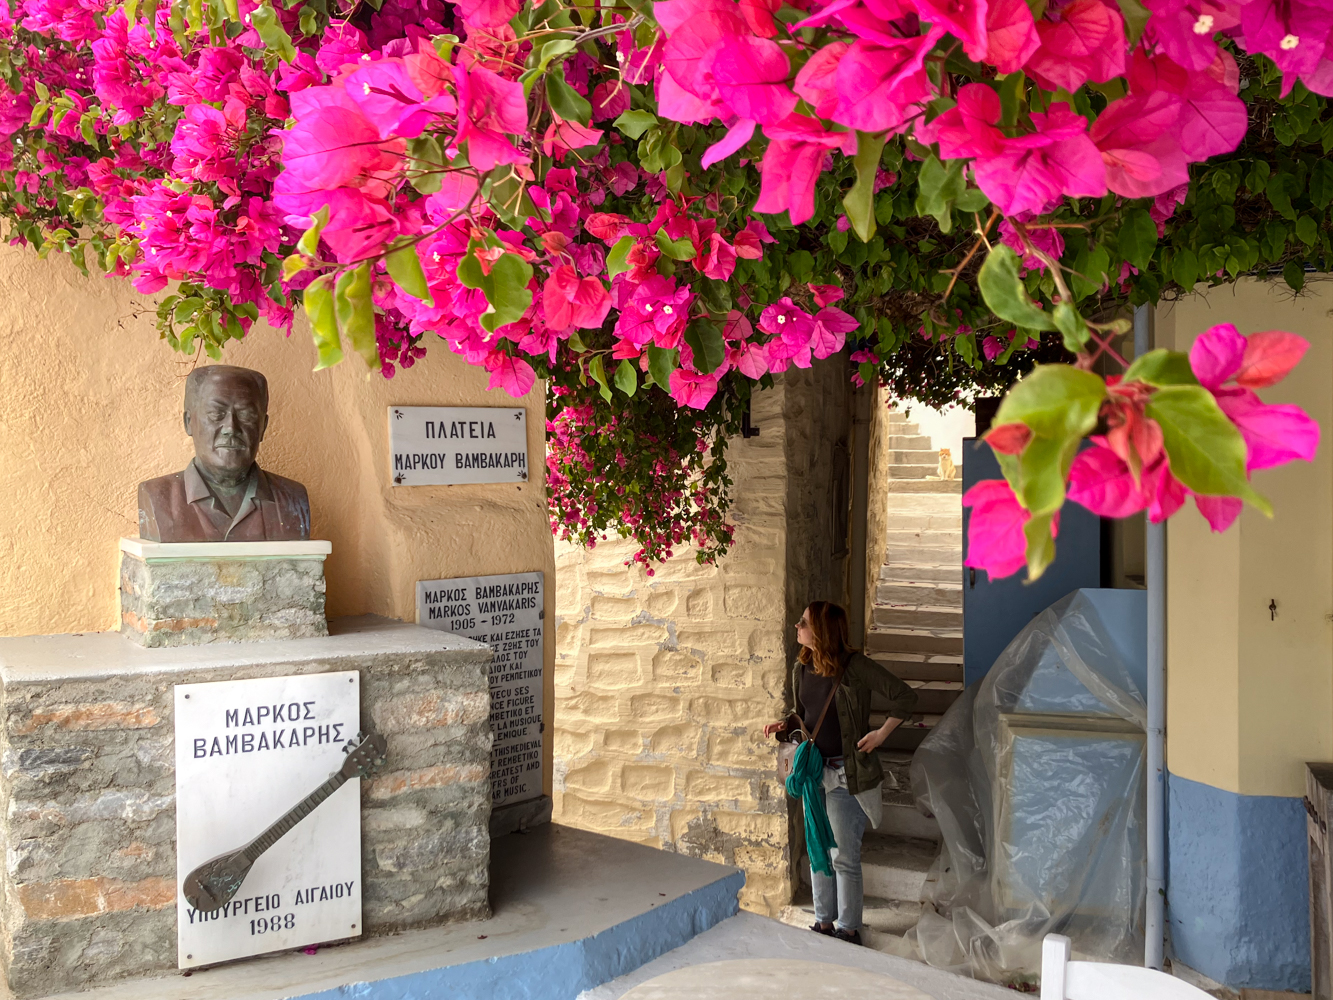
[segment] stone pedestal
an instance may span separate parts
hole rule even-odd
[[[8,986],[19,999],[63,992],[176,968],[176,851],[173,688],[175,684],[348,670],[359,670],[362,726],[386,735],[388,747],[386,770],[361,783],[363,918],[367,936],[487,916],[490,805],[489,648],[468,639],[391,620],[374,617],[334,621],[328,636],[258,643],[146,649],[114,633],[0,638],[0,836],[9,860],[0,872],[0,959]]]
[[[120,575],[121,633],[140,645],[152,647],[194,645],[203,643],[306,638],[326,635],[324,560],[332,549],[329,541],[168,543],[122,538]]]

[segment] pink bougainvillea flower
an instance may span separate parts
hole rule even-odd
[[[760,314],[759,327],[763,332],[780,336],[790,344],[806,344],[814,331],[815,319],[794,303],[790,297],[784,296],[776,302],[764,308]]]
[[[1003,354],[1007,346],[999,339],[992,335],[987,335],[984,339],[982,345],[983,354],[988,361],[993,360]]]
[[[828,306],[821,309],[814,317],[815,327],[809,341],[813,356],[818,359],[824,359],[842,350],[846,340],[846,335],[856,330],[859,325],[856,319],[844,311],[834,306]]]
[[[584,126],[577,122],[556,118],[548,127],[543,137],[542,148],[545,155],[561,157],[572,151],[596,146],[606,135],[599,129]]]
[[[697,409],[704,409],[716,393],[719,379],[716,374],[700,374],[678,366],[669,377],[669,392],[678,404]]]
[[[1128,198],[1154,197],[1188,184],[1188,165],[1177,135],[1177,126],[1184,110],[1182,99],[1165,91],[1152,91],[1147,93],[1133,94],[1110,103],[1093,124],[1090,137],[1100,151],[1106,168],[1107,187],[1114,192]]]
[[[698,270],[711,280],[728,280],[734,271],[738,252],[719,234],[715,232],[710,234],[702,252],[696,258],[695,263]]]
[[[727,133],[705,151],[701,159],[701,166],[706,169],[725,159],[745,146],[751,139],[758,124],[755,120],[743,118],[730,127]]]
[[[309,190],[360,186],[367,177],[386,174],[400,165],[405,141],[382,143],[379,131],[340,86],[308,88],[292,95],[292,112],[297,121],[289,130],[279,133],[283,143],[283,178],[295,188]]]
[[[601,326],[611,308],[611,298],[602,282],[595,277],[579,278],[574,265],[562,265],[553,269],[543,287],[542,301],[547,325],[557,331],[574,327],[582,329],[596,329]]]
[[[924,67],[925,57],[942,33],[942,29],[933,28],[928,34],[904,39],[894,39],[890,46],[859,38],[840,59],[836,73],[837,106],[832,116],[833,120],[852,129],[873,132],[898,129],[918,111],[921,103],[934,95]]]
[[[1247,471],[1266,469],[1297,459],[1313,461],[1320,439],[1319,425],[1295,405],[1265,404],[1252,390],[1241,388],[1219,390],[1216,394],[1218,405],[1240,431],[1247,447]]]
[[[1308,341],[1294,334],[1278,331],[1267,331],[1249,335],[1240,368],[1235,374],[1237,384],[1250,390],[1274,385],[1283,379],[1301,359],[1309,348]]]
[[[850,47],[849,42],[835,41],[822,47],[811,56],[797,74],[794,84],[795,92],[808,103],[820,118],[831,118],[838,107],[837,72],[839,63]]]
[[[777,124],[795,109],[798,99],[786,83],[790,68],[787,57],[777,42],[752,36],[727,39],[722,42],[712,62],[712,73],[720,98],[740,119],[748,119],[765,124]]]
[[[923,21],[944,27],[948,32],[961,41],[967,57],[974,61],[981,61],[988,56],[988,32],[987,25],[988,5],[987,0],[913,0],[913,4]]]
[[[1144,0],[1143,4],[1150,12],[1145,34],[1168,57],[1181,66],[1194,71],[1206,70],[1215,60],[1218,50],[1214,35],[1237,27],[1240,22],[1240,0],[1221,0],[1215,3],[1208,0]]]
[[[506,80],[478,64],[469,68],[458,62],[453,68],[459,111],[459,127],[456,139],[459,143],[468,142],[469,163],[481,170],[489,170],[500,164],[519,162],[526,158],[504,135],[522,135],[527,130],[527,105],[522,83]]]
[[[507,24],[518,12],[522,4],[522,0],[458,0],[457,7],[458,13],[469,26],[476,28],[492,28]]]
[[[751,36],[735,4],[727,0],[670,0],[662,5],[664,10],[658,21],[669,35],[663,53],[663,65],[666,71],[681,87],[698,98],[710,101],[718,96],[713,76],[713,63],[722,48],[722,43]]]
[[[816,305],[820,307],[830,306],[843,299],[846,293],[840,286],[806,283],[811,292]]]
[[[405,61],[398,59],[383,59],[362,64],[345,78],[344,86],[349,96],[361,109],[366,118],[378,128],[381,138],[396,136],[413,139],[442,115],[453,115],[458,108],[452,95],[443,92],[429,98],[418,86]]]
[[[1237,374],[1243,361],[1247,345],[1246,339],[1233,324],[1218,324],[1198,336],[1193,344],[1189,355],[1191,368],[1201,384],[1214,391]]]
[[[1000,98],[993,88],[980,84],[965,84],[958,92],[957,105],[941,114],[931,123],[917,125],[916,136],[923,143],[939,142],[941,159],[948,159],[998,156],[1004,151],[1006,139],[1004,134],[997,126],[1002,114]]]
[[[1250,0],[1241,7],[1241,25],[1245,50],[1252,55],[1268,55],[1283,73],[1282,95],[1286,96],[1299,78],[1306,82],[1321,82],[1321,62],[1326,61],[1330,37],[1333,32],[1333,7],[1321,0]]]
[[[1105,168],[1100,152],[1086,134],[1087,120],[1074,112],[1062,101],[1051,105],[1047,114],[1033,113],[1031,117],[1038,132],[1007,141],[1003,154],[975,161],[974,168],[979,186],[1004,214],[1014,215],[1026,212],[1042,214],[1064,197],[1099,197],[1106,193]]]
[[[1007,74],[1021,69],[1041,45],[1041,39],[1037,31],[1031,10],[1025,0],[989,0],[986,18],[987,37],[987,53],[984,60],[994,65],[999,72]]]
[[[630,90],[621,80],[600,82],[594,89],[591,99],[594,121],[613,119],[629,109],[630,105]]]
[[[673,279],[654,274],[636,288],[621,307],[615,330],[616,334],[641,347],[651,342],[669,350],[678,346],[686,324],[693,294],[688,286],[677,287]]]
[[[501,388],[514,398],[523,397],[531,390],[536,380],[536,373],[527,361],[496,351],[486,356],[484,366],[491,373],[488,385],[489,389]]]
[[[856,152],[856,135],[851,132],[829,132],[815,119],[793,114],[779,125],[765,127],[765,134],[771,139],[762,163],[761,191],[755,206],[756,211],[768,213],[788,212],[792,224],[798,225],[814,215],[814,186],[824,166],[826,155],[831,149],[840,149],[849,157]]]
[[[1011,222],[1007,219],[1001,222],[1000,229],[1001,242],[1013,249],[1021,258],[1022,267],[1026,270],[1044,270],[1046,266],[1039,256],[1029,251],[1029,243],[1033,249],[1042,251],[1057,262],[1064,254],[1065,244],[1059,229],[1037,226],[1027,229],[1027,243],[1024,242]]]
[[[1002,479],[980,481],[967,491],[962,500],[963,506],[971,509],[968,527],[968,550],[964,565],[986,571],[991,580],[1012,575],[1026,565],[1026,539],[1023,528],[1032,516],[1020,505],[1008,482]],[[1058,514],[1052,521],[1052,538],[1058,534]]]
[[[1062,88],[1072,93],[1088,81],[1104,83],[1124,73],[1127,49],[1123,17],[1115,0],[1073,0],[1066,4],[1049,6],[1046,16],[1036,23],[1041,44],[1024,66],[1025,71],[1047,89],[1054,90]]]
[[[767,355],[763,345],[751,342],[742,345],[737,351],[733,362],[736,368],[746,377],[757,380],[769,371]]]
[[[1163,92],[1177,96],[1181,101],[1181,115],[1171,129],[1185,156],[1192,162],[1233,151],[1244,137],[1248,122],[1247,105],[1235,94],[1235,86],[1228,82],[1234,63],[1226,53],[1220,53],[1214,71],[1202,73],[1188,72],[1164,56],[1147,57],[1141,47],[1135,51],[1128,77],[1131,95]]]

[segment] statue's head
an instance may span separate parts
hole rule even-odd
[[[211,365],[194,369],[187,378],[184,405],[184,424],[186,432],[194,441],[196,460],[206,478],[223,482],[236,480],[247,473],[254,461],[267,427],[268,386],[265,377],[259,372],[235,366]]]

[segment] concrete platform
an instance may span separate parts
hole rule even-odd
[[[580,994],[579,1000],[621,1000],[631,989],[672,971],[706,963],[744,959],[798,960],[825,963],[889,976],[920,991],[933,1000],[1011,1000],[1016,994],[1001,987],[950,974],[932,967],[862,947],[854,946],[751,913],[740,913],[681,946],[630,973]],[[802,994],[778,991],[774,1000],[798,1000]],[[475,1000],[482,1000],[483,994],[474,994]]]
[[[475,1000],[572,1000],[581,993],[630,972],[737,913],[737,895],[745,879],[736,869],[565,827],[548,825],[494,840],[491,857],[492,919],[379,937],[319,950],[316,954],[284,953],[193,972],[124,982],[84,992],[61,995],[60,1000],[345,1000],[439,1000],[451,996]]]

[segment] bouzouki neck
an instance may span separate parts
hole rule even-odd
[[[299,803],[280,818],[241,850],[251,864],[344,784],[349,779],[340,771],[335,773]]]

